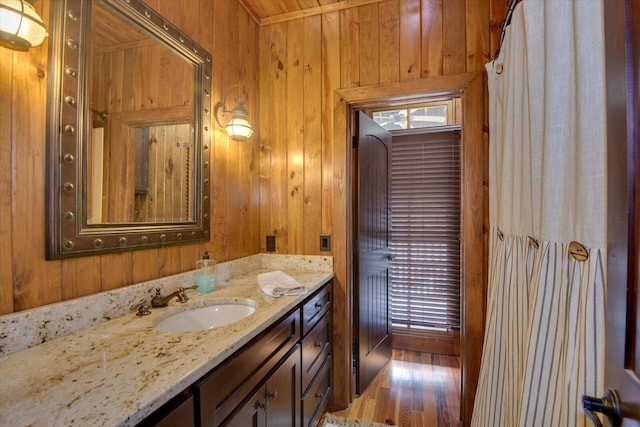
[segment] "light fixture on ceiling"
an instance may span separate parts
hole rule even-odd
[[[242,87],[242,95],[235,99],[236,105],[232,110],[228,110],[226,106],[227,96],[232,89],[240,86],[236,84],[229,87],[226,91],[222,102],[215,105],[215,115],[217,123],[221,126],[225,128],[229,136],[233,139],[241,142],[245,141],[253,134],[253,130],[248,120],[249,115],[244,106],[247,100],[247,95],[246,88]]]
[[[48,34],[48,31],[39,15],[35,10],[31,3],[25,0],[0,0],[0,45],[14,50],[25,51],[32,47],[40,45]]]

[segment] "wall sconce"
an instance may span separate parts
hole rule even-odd
[[[226,91],[222,102],[217,103],[215,107],[215,115],[217,123],[221,126],[225,128],[229,136],[233,139],[240,142],[246,141],[254,132],[248,120],[249,115],[243,105],[247,102],[247,95],[246,88],[243,87],[241,99],[235,99],[237,104],[232,110],[228,110],[226,106],[227,96],[231,89],[240,86],[236,84],[229,87]]]
[[[33,7],[32,4],[25,0],[0,0],[0,45],[14,50],[25,51],[32,47],[40,45],[49,33],[42,20]]]

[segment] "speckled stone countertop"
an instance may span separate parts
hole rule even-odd
[[[323,268],[322,271],[303,270],[289,264],[290,268],[279,268],[307,287],[309,294],[276,298],[265,295],[257,285],[256,274],[273,270],[279,263],[262,262],[259,269],[230,277],[225,283],[218,283],[218,290],[208,294],[199,294],[194,290],[188,290],[189,301],[183,304],[173,301],[165,308],[152,309],[152,315],[140,317],[130,313],[0,358],[0,425],[5,426],[90,426],[127,426],[136,424],[209,371],[332,278],[334,273]],[[211,304],[216,300],[233,301],[234,298],[248,298],[256,302],[256,313],[235,323],[206,331],[176,333],[160,331],[153,326],[166,317],[183,310]]]

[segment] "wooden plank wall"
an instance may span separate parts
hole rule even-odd
[[[345,242],[352,237],[338,234],[335,203],[343,203],[332,197],[332,188],[344,189],[350,184],[343,158],[339,153],[347,141],[333,141],[334,92],[339,89],[359,87],[366,91],[366,86],[468,72],[482,72],[495,51],[506,8],[506,0],[382,0],[376,3],[260,26],[260,64],[260,204],[261,250],[265,249],[264,235],[276,235],[277,253],[319,254],[319,234],[333,234],[333,254],[345,254]],[[349,293],[345,260],[335,258],[336,278],[334,285],[334,301],[338,314],[334,314],[334,336],[339,341],[334,350],[336,372],[332,404],[340,407],[350,402],[348,359],[351,347],[345,338],[352,321],[342,315]],[[488,173],[485,165],[483,200],[488,196]],[[486,131],[482,143],[485,160],[488,152],[488,136]],[[486,303],[480,302],[475,309],[485,311]],[[488,213],[486,204],[479,209]]]
[[[483,71],[490,54],[490,0],[383,0],[378,3],[320,15],[316,15],[260,27],[260,134],[261,248],[265,248],[264,235],[272,234],[277,237],[277,252],[319,254],[319,234],[331,231],[330,202],[322,198],[332,165],[330,133],[332,118],[333,90],[456,73]]]
[[[191,188],[193,180],[189,178],[193,167],[193,161],[192,125],[188,123],[172,125],[154,126],[149,127],[148,138],[143,141],[144,149],[149,150],[148,161],[148,185],[146,193],[135,194],[135,201],[134,222],[176,222],[193,220],[193,212],[188,211],[189,200],[194,200]],[[143,166],[136,162],[136,169]]]
[[[115,288],[192,269],[204,250],[212,250],[213,257],[220,261],[238,258],[259,252],[259,154],[258,137],[243,144],[228,140],[223,130],[215,125],[212,133],[214,148],[211,172],[213,221],[211,242],[57,261],[45,261],[45,173],[48,46],[46,43],[27,52],[17,52],[0,47],[0,142],[4,149],[0,154],[0,315]],[[246,106],[257,126],[258,100],[258,26],[237,2],[226,0],[145,0],[149,4],[213,54],[214,66],[211,111],[227,86],[240,82],[246,86],[250,98]],[[51,0],[35,0],[34,7],[48,24]]]

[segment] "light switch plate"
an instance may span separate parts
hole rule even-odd
[[[330,251],[331,249],[331,236],[328,234],[321,234],[320,237],[320,251]]]

